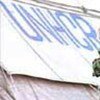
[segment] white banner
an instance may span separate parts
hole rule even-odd
[[[100,78],[93,77],[92,74],[93,72],[92,63],[94,59],[99,57],[97,50],[100,49],[100,42],[98,38],[97,37],[98,30],[100,27],[100,19],[98,18],[87,17],[79,15],[80,14],[69,13],[62,9],[59,10],[59,8],[53,9],[53,7],[48,8],[47,5],[39,4],[35,2],[32,3],[32,4],[13,1],[7,0],[1,0],[0,2],[1,12],[0,10],[1,16],[1,20],[0,24],[1,30],[1,56],[0,60],[4,65],[7,69],[9,71],[14,74],[23,74],[38,77],[61,81],[72,82],[84,83],[95,84],[95,85],[100,84]]]

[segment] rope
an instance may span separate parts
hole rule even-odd
[[[89,85],[90,87],[91,89],[92,87],[92,91],[93,89],[96,93],[97,91],[98,96],[98,100],[100,100],[100,86],[94,87],[93,85]]]
[[[3,69],[5,67],[0,65],[0,69],[2,73],[1,74],[2,74],[4,81],[3,88],[9,95],[13,100],[16,100],[15,95],[12,87],[14,86],[12,85],[12,80],[13,80],[12,75],[6,72],[5,72],[5,70]],[[10,76],[10,80],[8,79],[8,76]],[[11,81],[10,80],[11,80]],[[12,85],[12,86],[11,85]]]
[[[85,8],[84,6],[78,7],[80,6],[74,6],[60,3],[55,2],[51,1],[53,2],[49,1],[45,0],[46,1],[35,0],[33,1],[39,4],[43,4],[48,5],[46,7],[43,5],[37,5],[33,3],[32,4],[33,0],[29,0],[32,1],[31,3],[19,0],[12,0],[20,3],[22,3],[32,5],[41,7],[47,9],[56,10],[54,9],[53,8],[57,8],[59,9],[60,7],[61,10],[65,10],[65,12],[70,11],[70,13],[78,14],[82,16],[86,16],[89,17],[96,18],[100,19],[100,14],[99,16],[100,12],[99,10],[89,9]],[[51,7],[52,7],[53,7],[52,9]]]

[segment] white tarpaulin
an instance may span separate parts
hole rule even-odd
[[[1,0],[0,3],[0,14],[1,23],[0,21],[1,33],[1,54],[0,61],[7,69],[9,71],[14,74],[23,74],[38,77],[61,81],[72,82],[84,83],[97,84],[95,85],[100,84],[100,78],[93,77],[92,75],[93,71],[92,66],[92,62],[94,59],[99,57],[97,51],[100,47],[100,42],[97,36],[98,29],[100,28],[100,19],[88,16],[89,17],[82,16],[78,14],[73,13],[69,13],[65,10],[57,8],[51,7],[46,6],[48,5],[40,4],[34,2],[31,4],[9,0]]]

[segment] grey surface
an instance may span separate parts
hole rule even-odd
[[[4,75],[3,77],[1,73],[0,75],[0,100],[10,100],[14,100],[14,98],[12,99],[13,95],[15,98],[15,100],[99,100],[98,95],[98,93],[89,86],[87,85],[76,84],[64,83],[51,81],[37,78],[30,77],[18,75],[13,75],[13,79],[15,80],[11,81],[9,77],[7,75],[7,82],[4,79]],[[7,87],[9,91],[7,91],[6,87],[5,89],[7,83],[7,86]],[[10,93],[11,92],[13,93]]]

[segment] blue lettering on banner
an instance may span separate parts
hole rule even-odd
[[[82,31],[85,35],[87,37],[97,50],[100,49],[100,47],[97,47],[96,45],[92,40],[96,41],[100,46],[100,41],[98,39],[97,41],[97,36],[95,31],[91,25],[85,20],[81,17],[73,14],[71,14],[71,16],[76,23],[77,25]],[[87,25],[90,31],[91,32],[86,32],[82,25],[80,24],[83,23],[85,23]],[[79,19],[81,22],[81,23],[79,23]],[[86,41],[85,38],[84,40]]]
[[[55,27],[58,27],[51,24],[50,24],[50,21],[46,18],[46,16],[41,12],[40,9],[37,8],[36,10],[33,7],[32,9],[37,15],[40,18],[40,20],[44,22],[44,25],[48,26],[48,27],[50,27],[51,30],[52,30],[51,35],[53,35],[55,38],[57,37],[59,39],[56,40],[61,41],[63,45],[65,43],[67,45],[69,44],[63,39],[63,37],[58,33],[58,30]],[[53,17],[52,16],[50,16],[53,21]],[[61,40],[59,40],[60,38]],[[49,12],[48,15],[49,15]],[[47,11],[48,12],[48,10]],[[38,11],[36,12],[36,11]],[[59,27],[59,26],[58,26]]]
[[[20,15],[20,16],[26,24],[36,35],[34,37],[34,34],[32,35],[31,36],[27,29],[25,29],[19,19],[15,17],[14,13],[12,13],[9,7],[4,3],[0,1],[0,4],[8,15],[12,20],[16,26],[20,29],[20,31],[24,34],[30,39],[36,41],[40,41],[41,43],[45,39],[49,42],[53,42],[54,40],[54,39],[60,43],[60,44],[65,45],[70,45],[70,44],[66,38],[66,37],[78,48],[83,48],[92,51],[95,49],[99,49],[100,47],[100,45],[99,46],[96,44],[100,44],[100,43],[97,39],[96,33],[94,29],[90,24],[90,23],[83,18],[78,15],[74,14],[68,14],[68,15],[65,13],[60,11],[56,11],[48,10],[43,8],[30,6],[28,7],[30,8],[26,9],[25,6],[19,4],[13,3],[11,3],[11,5],[15,12]],[[81,34],[83,34],[85,36],[82,38],[83,42],[79,41],[72,29],[80,29],[81,31],[80,35]],[[65,24],[63,18],[61,17],[64,17],[72,27],[71,29]],[[47,16],[43,13],[44,9],[48,15],[54,22],[55,23],[51,23]],[[88,27],[90,31],[88,33],[82,25],[83,22],[87,27]]]
[[[22,28],[20,21],[18,23],[18,18],[17,20],[6,6],[4,3],[0,2],[0,3],[3,7],[7,13],[18,27],[19,27],[19,29],[31,39],[38,40],[38,41],[42,41],[44,39],[40,36],[41,35],[36,32],[37,34],[37,36],[36,37],[32,36],[30,36],[26,30],[25,30],[23,26]]]

